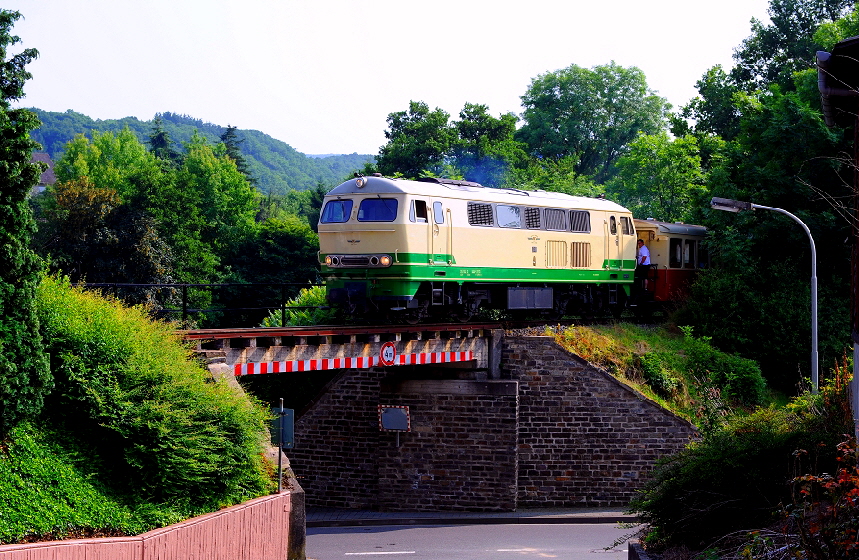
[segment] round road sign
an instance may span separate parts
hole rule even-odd
[[[390,366],[394,364],[396,357],[397,353],[395,344],[389,341],[383,344],[380,350],[380,359],[382,364],[386,366]]]

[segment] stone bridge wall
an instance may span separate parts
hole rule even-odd
[[[485,372],[470,373],[426,366],[343,370],[307,414],[296,420],[295,449],[289,450],[290,462],[306,493],[308,506],[397,510],[513,510],[518,507],[625,506],[658,457],[681,449],[694,435],[693,426],[614,379],[611,375],[562,350],[550,337],[504,337],[500,379],[486,380]],[[399,434],[379,431],[377,404],[410,406],[411,432]]]

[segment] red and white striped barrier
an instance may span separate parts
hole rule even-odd
[[[380,356],[373,356],[350,358],[337,358],[237,364],[234,367],[234,376],[253,375],[271,373],[285,373],[340,369],[364,368],[377,367],[387,365],[417,365],[469,361],[474,359],[473,351],[466,351],[462,352],[442,352],[411,354],[400,354],[393,357],[393,363],[384,365]]]

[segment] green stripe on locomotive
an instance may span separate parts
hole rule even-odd
[[[365,297],[384,299],[409,299],[416,294],[422,282],[468,282],[526,284],[577,284],[582,283],[597,284],[610,283],[623,285],[628,295],[633,279],[635,262],[631,260],[605,260],[603,269],[467,267],[430,264],[430,254],[397,254],[397,263],[387,268],[333,268],[322,266],[328,290],[345,288],[348,283],[351,291],[361,286]],[[431,255],[436,263],[454,261],[449,255]]]

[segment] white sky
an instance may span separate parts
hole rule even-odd
[[[444,109],[456,120],[465,102],[487,104],[492,115],[522,112],[520,99],[535,76],[576,64],[586,68],[611,62],[644,70],[649,86],[678,108],[696,94],[694,83],[714,64],[732,67],[732,51],[750,34],[750,18],[767,21],[768,0],[513,0],[34,0],[4,0],[1,7],[23,13],[13,31],[23,40],[19,48],[35,47],[41,57],[27,67],[35,77],[27,83],[21,104],[55,112],[70,109],[100,120],[134,116],[147,121],[159,112],[175,112],[220,125],[260,130],[307,154],[354,153],[376,154],[385,141],[386,115],[407,109],[411,99]]]

